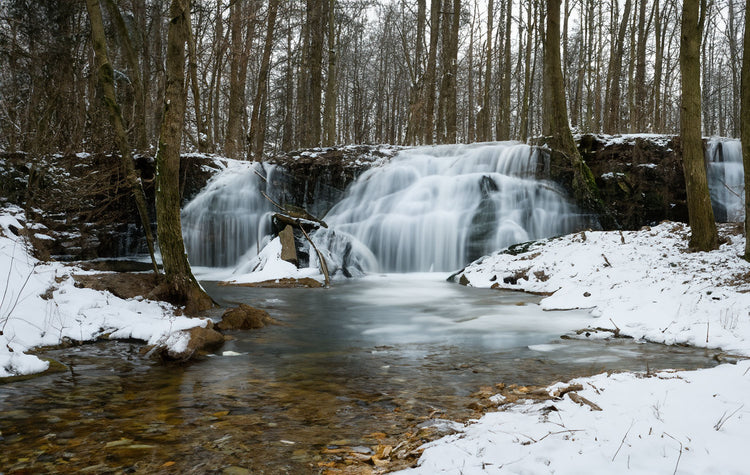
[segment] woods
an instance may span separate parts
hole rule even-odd
[[[546,3],[490,0],[329,0],[323,1],[199,0],[192,2],[187,45],[185,134],[181,144],[183,149],[215,152],[235,158],[259,158],[265,153],[313,146],[356,143],[422,144],[514,139],[524,140],[543,133],[543,48],[547,9]],[[678,133],[680,129],[680,30],[682,2],[633,0],[566,0],[561,3],[561,66],[569,121],[574,132],[635,132]],[[83,2],[11,0],[0,5],[0,145],[7,150],[47,153],[59,151],[110,151],[116,143],[97,98],[104,93],[97,85],[86,10]],[[104,27],[114,74],[115,89],[130,143],[137,151],[154,153],[161,117],[160,102],[165,90],[168,3],[164,0],[109,0],[102,2]],[[740,136],[740,72],[745,4],[734,0],[708,1],[699,49],[703,135]]]

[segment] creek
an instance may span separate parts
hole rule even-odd
[[[445,274],[376,275],[337,282],[332,289],[249,289],[204,283],[211,294],[225,307],[243,302],[266,309],[281,323],[260,330],[231,332],[234,338],[215,354],[188,366],[162,366],[142,357],[137,342],[88,344],[44,353],[68,365],[69,371],[0,387],[0,466],[6,473],[134,471],[138,473],[221,473],[226,467],[243,467],[254,473],[317,473],[328,463],[340,461],[339,447],[351,447],[366,454],[379,444],[396,445],[400,437],[420,423],[438,419],[466,420],[477,415],[469,406],[478,400],[470,393],[497,383],[543,384],[604,371],[712,367],[711,351],[623,341],[560,340],[560,335],[596,322],[586,311],[542,312],[537,304],[538,297],[521,293],[469,288],[445,282]]]

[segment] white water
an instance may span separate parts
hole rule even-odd
[[[402,151],[388,162],[369,170],[350,186],[342,200],[324,217],[330,228],[315,233],[313,239],[325,254],[332,273],[443,271],[457,270],[476,258],[515,243],[572,232],[582,225],[583,219],[561,190],[553,183],[536,180],[537,156],[528,145],[505,142],[501,143],[423,147]],[[276,185],[268,186],[255,172],[268,175],[270,183],[283,181],[283,170],[265,165],[233,162],[206,187],[183,211],[183,226],[186,245],[192,263],[201,266],[226,267],[241,264],[257,254],[271,230],[272,205],[260,194],[261,189],[272,195]],[[313,252],[311,266],[317,266]]]
[[[208,184],[182,211],[182,225],[185,244],[191,264],[198,266],[221,267],[234,266],[246,253],[257,254],[264,237],[271,233],[271,223],[272,205],[260,193],[266,189],[266,182],[257,175],[273,174],[274,166],[248,162],[230,161],[226,169],[212,179]]]
[[[744,184],[741,142],[736,139],[713,138],[707,143],[708,179],[712,203],[716,220],[723,222],[740,222],[744,220]]]
[[[346,253],[349,261],[366,272],[448,271],[458,269],[472,260],[512,244],[574,231],[581,222],[581,217],[560,189],[551,183],[536,180],[537,158],[530,147],[523,144],[506,142],[490,144],[456,145],[414,148],[401,152],[386,165],[369,170],[349,188],[346,197],[334,207],[326,218],[330,228],[317,233],[315,238],[322,246],[332,250],[331,257],[337,268],[336,257]]]

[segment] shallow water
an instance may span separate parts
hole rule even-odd
[[[223,306],[245,302],[268,310],[281,324],[254,331],[236,332],[219,353],[189,366],[159,366],[139,355],[140,344],[123,342],[97,343],[46,353],[69,366],[69,372],[0,386],[0,471],[7,473],[130,471],[140,473],[219,473],[228,466],[246,467],[253,473],[316,473],[336,455],[323,453],[327,447],[353,446],[364,452],[380,443],[394,443],[407,429],[429,418],[465,419],[472,416],[470,393],[495,383],[544,384],[608,370],[706,367],[715,364],[704,351],[621,340],[603,341],[560,340],[560,335],[598,322],[585,312],[542,312],[536,304],[538,298],[527,294],[468,288],[445,282],[444,275],[377,276],[337,283],[332,289],[258,289],[205,286]]]

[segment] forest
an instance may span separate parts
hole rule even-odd
[[[487,0],[192,0],[183,86],[188,100],[182,148],[244,159],[305,147],[373,143],[407,144],[456,143],[513,139],[523,141],[543,134],[545,76],[543,61],[547,2]],[[570,126],[577,133],[679,133],[681,93],[679,56],[682,3],[676,0],[565,0],[561,3],[560,56]],[[0,7],[0,148],[35,153],[111,151],[115,144],[97,80],[86,2],[7,0]],[[141,152],[154,151],[161,121],[166,80],[165,63],[170,2],[163,0],[102,0],[107,50],[113,68],[115,87],[131,146]],[[703,135],[740,136],[741,59],[746,4],[734,0],[701,1],[699,46]]]

